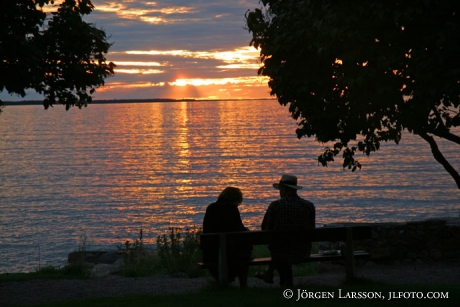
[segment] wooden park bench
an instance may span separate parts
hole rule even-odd
[[[242,244],[265,245],[275,242],[294,240],[293,242],[304,242],[305,238],[312,242],[321,242],[325,241],[332,242],[338,242],[343,241],[345,244],[340,253],[334,254],[318,253],[320,254],[313,254],[308,258],[303,259],[302,262],[315,262],[341,260],[345,261],[346,274],[347,278],[353,278],[355,275],[355,258],[369,258],[369,253],[362,251],[354,251],[353,246],[353,240],[371,239],[371,226],[348,226],[346,227],[326,227],[316,228],[304,233],[288,231],[257,231],[202,234],[200,238],[202,246],[216,246],[219,250],[219,259],[218,263],[198,263],[203,268],[207,268],[218,267],[219,276],[220,282],[227,283],[228,279],[228,273],[227,250],[235,246]],[[273,262],[270,256],[265,258],[255,258],[243,264],[248,266],[263,265],[268,265]]]

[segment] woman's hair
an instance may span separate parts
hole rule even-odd
[[[219,202],[232,204],[239,205],[243,200],[242,192],[239,188],[231,187],[227,187],[222,191],[218,197],[217,201]]]

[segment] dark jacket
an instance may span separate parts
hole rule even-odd
[[[203,223],[203,233],[212,233],[229,232],[248,231],[244,226],[237,206],[216,202],[211,204],[207,207]],[[238,246],[233,246],[228,248],[227,253],[227,258],[229,263],[236,262],[243,260],[247,260],[251,259],[252,245],[240,245]],[[218,263],[218,247],[201,246],[203,253],[203,261],[210,263]],[[229,268],[229,275],[232,276],[231,268]],[[216,273],[211,271],[213,274]]]

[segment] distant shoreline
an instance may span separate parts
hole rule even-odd
[[[147,103],[170,102],[190,102],[213,101],[226,101],[257,100],[275,100],[275,98],[258,98],[236,99],[197,99],[193,98],[187,99],[186,98],[182,99],[155,98],[154,98],[149,99],[121,99],[99,100],[93,100],[90,104],[109,104],[132,103]],[[3,101],[3,106],[9,106],[38,105],[43,105],[43,100],[24,100],[22,101]],[[54,105],[61,105],[57,101]]]

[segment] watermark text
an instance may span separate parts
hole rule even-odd
[[[449,292],[420,292],[422,291],[405,292],[391,291],[393,292],[370,291],[348,291],[341,289],[337,289],[337,291],[310,291],[306,289],[287,289],[283,291],[283,297],[290,300],[292,299],[296,301],[307,300],[334,299],[344,299],[367,300],[396,300],[419,299],[427,299],[431,300],[444,299],[449,299]]]

